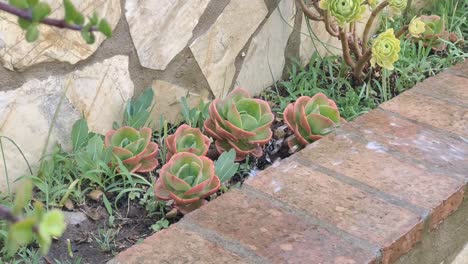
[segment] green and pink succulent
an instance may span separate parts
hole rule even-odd
[[[154,188],[155,196],[162,200],[174,200],[177,207],[182,213],[187,213],[201,206],[205,201],[204,199],[217,191],[220,187],[220,180],[215,174],[215,169],[213,161],[206,157],[187,152],[182,152],[174,155],[161,169]]]
[[[167,155],[166,160],[169,160],[174,154],[182,152],[187,152],[195,154],[199,156],[205,156],[209,150],[210,144],[210,140],[207,136],[203,135],[199,128],[193,128],[185,124],[183,124],[176,130],[175,134],[168,136],[166,140],[166,144],[168,151]]]
[[[218,99],[214,100],[209,109],[210,118],[204,122],[204,127],[207,133],[215,139],[215,145],[219,153],[233,149],[237,152],[236,160],[243,160],[248,155],[252,155],[260,158],[263,154],[262,146],[268,143],[271,138],[272,134],[270,127],[274,118],[269,105],[266,101],[252,98],[248,92],[241,88],[235,88],[224,100]]]
[[[412,30],[416,24],[412,22],[409,27],[410,31],[408,35],[412,40],[416,42],[421,41],[424,46],[428,47],[430,46],[433,50],[440,51],[445,50],[447,46],[446,42],[450,41],[454,43],[458,41],[458,37],[455,33],[451,33],[446,30],[445,23],[444,19],[436,15],[432,15],[428,16],[424,15],[419,17],[416,21],[420,24],[424,24],[424,28],[419,30],[418,34],[413,34]]]
[[[111,130],[105,134],[105,147],[111,147],[114,155],[121,160],[124,166],[131,172],[149,172],[154,170],[158,165],[158,161],[156,157],[158,153],[158,144],[151,142],[152,130],[146,127],[137,130],[131,127],[126,126],[120,128],[117,130]]]
[[[288,140],[288,143],[290,147],[297,145],[304,146],[313,142],[332,132],[335,127],[340,124],[346,122],[340,115],[339,111],[335,102],[322,93],[319,93],[312,97],[304,96],[300,97],[297,101],[288,105],[284,112],[284,119],[289,128],[293,131],[294,137]]]

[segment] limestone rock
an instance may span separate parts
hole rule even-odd
[[[190,46],[192,52],[208,82],[213,93],[217,97],[221,97],[227,93],[233,81],[236,69],[235,62],[236,58],[257,28],[264,19],[268,12],[266,5],[264,0],[250,0],[247,5],[245,0],[231,0],[222,13],[211,27],[203,34],[196,39]]]
[[[70,148],[71,127],[83,112],[87,119],[91,130],[100,133],[104,133],[112,127],[113,121],[121,121],[125,102],[132,97],[134,88],[128,72],[128,56],[115,56],[100,63],[96,63],[67,75],[51,76],[43,80],[34,79],[27,82],[20,88],[0,93],[0,135],[11,138],[21,149],[30,163],[33,167],[37,165],[43,151],[56,109],[60,105],[58,114],[54,121],[50,136],[49,149],[57,143],[61,144],[66,149]],[[10,183],[27,172],[27,167],[19,152],[11,142],[4,139],[2,140]],[[7,182],[3,168],[0,172],[0,191],[6,190]],[[0,157],[0,168],[4,167],[3,161]]]
[[[151,119],[154,123],[156,130],[159,126],[159,122],[161,115],[165,118],[164,119],[173,124],[178,122],[181,118],[181,109],[180,101],[181,97],[187,97],[187,100],[190,107],[196,106],[200,101],[205,99],[208,96],[206,95],[191,92],[187,89],[177,85],[161,80],[155,80],[152,85],[152,88],[154,92],[154,106],[151,115]]]
[[[290,35],[293,29],[295,9],[294,1],[289,1],[283,0],[270,16],[262,27],[260,31],[252,40],[250,44],[240,72],[236,81],[236,85],[245,88],[254,94],[258,94],[264,89],[269,86],[274,82],[280,80],[285,63],[285,49]]]
[[[188,43],[192,36],[192,32],[210,1],[206,0],[127,0],[125,5],[126,11],[126,17],[129,25],[132,38],[134,43],[142,66],[145,67],[158,70],[164,70],[169,63]]]
[[[8,69],[21,71],[29,66],[43,62],[58,61],[74,64],[88,57],[93,54],[105,38],[102,34],[96,34],[96,42],[92,45],[88,45],[81,37],[80,32],[68,30],[64,30],[42,25],[39,26],[40,36],[38,40],[33,43],[28,43],[25,38],[25,33],[17,24],[17,17],[0,11],[0,62]],[[78,10],[82,10],[83,14],[90,15],[96,10],[101,17],[106,18],[112,28],[115,28],[120,18],[121,10],[119,0],[72,0]],[[45,0],[50,4],[53,11],[51,18],[63,18],[63,13],[62,0]],[[0,0],[3,2],[9,2],[6,0]]]

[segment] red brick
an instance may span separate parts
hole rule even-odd
[[[455,102],[468,105],[468,79],[463,77],[448,73],[442,73],[435,76],[427,79],[423,82],[416,85],[411,91],[421,93],[438,98]]]
[[[373,250],[363,248],[334,232],[308,222],[304,218],[272,204],[270,201],[235,190],[233,190],[204,206],[200,209],[186,216],[186,220],[213,231],[231,240],[237,241],[260,256],[264,257],[273,263],[371,263],[375,258]]]
[[[169,229],[161,231],[144,240],[145,241],[132,247],[117,255],[111,264],[140,264],[161,263],[174,264],[178,263],[182,264],[189,263],[211,264],[226,263],[246,263],[246,261],[231,253],[204,239],[195,233],[185,230],[175,225]]]
[[[458,64],[450,68],[445,72],[447,72],[461,76],[467,77],[468,79],[468,60],[465,60],[465,61]]]
[[[419,232],[418,227],[422,218],[408,210],[389,203],[373,195],[319,172],[314,171],[312,166],[304,166],[292,158],[282,162],[278,167],[268,169],[262,172],[255,178],[247,181],[246,184],[271,195],[297,208],[305,211],[312,216],[325,220],[345,231],[356,236],[375,243],[383,247],[388,246],[407,233]],[[413,245],[418,241],[412,241]]]
[[[442,130],[448,131],[462,136],[466,140],[468,137],[468,109],[463,107],[420,94],[411,91],[407,91],[401,95],[381,105],[380,108],[394,112],[413,120],[433,126]]]
[[[375,110],[354,120],[342,128],[346,131],[358,133],[369,141],[375,141],[385,145],[389,150],[398,152],[408,157],[431,164],[438,168],[453,172],[453,175],[468,180],[468,145],[462,140],[447,136],[428,129],[422,126],[401,118],[397,117],[386,111],[380,110]]]
[[[337,136],[332,136],[321,140],[311,145],[296,155],[310,161],[347,176],[383,192],[390,194],[402,200],[407,201],[414,205],[430,210],[432,217],[442,219],[448,216],[446,213],[454,210],[457,208],[451,208],[439,207],[443,202],[448,200],[455,193],[465,186],[465,181],[444,175],[431,173],[421,165],[415,165],[399,160],[387,153],[388,147],[372,140],[366,145],[355,142],[350,135],[344,132],[339,132]],[[448,202],[447,205],[456,205],[457,203]]]

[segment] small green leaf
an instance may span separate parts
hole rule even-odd
[[[64,215],[61,211],[57,210],[52,210],[44,214],[43,218],[39,225],[39,227],[40,231],[44,233],[54,237],[58,237],[62,235],[66,228],[65,220]]]
[[[38,0],[27,0],[27,1],[29,5],[29,7],[33,7],[40,1]]]
[[[29,8],[29,5],[27,0],[9,0],[9,4],[13,6],[21,9],[25,9]]]
[[[72,128],[72,132],[71,133],[73,150],[76,151],[81,148],[87,143],[88,139],[89,127],[88,129],[87,121],[83,118],[82,118],[75,122],[75,123]]]
[[[28,20],[21,18],[19,18],[18,21],[19,26],[24,30],[26,30],[31,26],[32,22]]]
[[[32,19],[34,22],[38,22],[41,21],[51,13],[51,9],[49,5],[45,3],[41,2],[40,2],[33,7],[32,12]]]
[[[93,44],[95,41],[95,35],[90,30],[92,26],[89,24],[82,29],[81,34],[83,38],[86,42],[88,44]]]
[[[33,239],[33,228],[35,224],[35,222],[34,218],[28,218],[10,225],[10,231],[9,235],[20,245],[25,245],[30,243]]]
[[[100,32],[104,34],[105,36],[109,38],[112,37],[112,30],[110,26],[106,20],[104,19],[102,19],[99,24],[98,28]]]
[[[32,23],[28,29],[27,28],[26,36],[26,40],[29,42],[33,42],[37,40],[39,36],[39,32],[37,26],[33,24]]]
[[[80,13],[78,11],[75,15],[74,20],[72,20],[76,23],[75,24],[79,25],[83,25],[85,21],[84,16]]]
[[[32,195],[33,186],[32,181],[28,180],[24,180],[18,184],[20,185],[20,186],[17,191],[15,197],[14,205],[13,210],[13,214],[17,215],[20,214],[29,203],[31,199]]]
[[[75,7],[71,1],[69,0],[63,0],[63,2],[65,13],[65,21],[68,23],[73,22],[75,18],[77,12]]]
[[[215,170],[216,176],[218,176],[221,182],[221,183],[225,183],[229,181],[235,174],[238,170],[240,165],[239,164],[234,162],[235,160],[236,154],[233,148],[227,152],[223,152],[215,163]]]

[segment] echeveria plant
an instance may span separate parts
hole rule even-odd
[[[417,19],[420,25],[424,24],[424,28],[420,27],[417,35],[413,34],[412,30],[414,31],[416,24],[412,22],[409,27],[410,36],[415,42],[422,41],[423,45],[427,47],[431,46],[430,47],[434,50],[440,51],[445,50],[447,46],[446,41],[454,42],[458,41],[458,37],[456,34],[448,32],[445,27],[445,23],[444,19],[436,15],[427,16],[423,15]]]
[[[210,144],[210,139],[204,135],[202,133],[199,128],[193,128],[183,123],[176,131],[174,135],[169,135],[166,140],[166,143],[168,151],[167,155],[166,160],[168,160],[175,154],[181,152],[187,152],[195,154],[199,156],[203,156],[207,154]]]
[[[322,93],[318,93],[312,97],[304,96],[300,97],[297,101],[288,105],[284,112],[284,119],[289,128],[294,132],[294,138],[288,140],[289,147],[292,147],[298,144],[304,146],[315,141],[332,132],[335,127],[340,124],[346,122],[340,115],[339,111],[335,102]]]
[[[328,10],[332,16],[336,18],[337,22],[341,25],[343,25],[346,23],[353,22],[359,20],[366,9],[366,7],[362,5],[363,0],[320,0],[320,8],[324,10]]]
[[[417,38],[421,36],[421,34],[425,32],[426,30],[426,25],[422,20],[420,17],[414,17],[411,21],[408,27],[408,30],[411,36]]]
[[[408,0],[387,0],[389,4],[389,5],[393,10],[395,14],[400,14],[406,9]]]
[[[199,207],[204,203],[204,199],[217,191],[220,187],[220,180],[215,174],[215,169],[213,161],[206,157],[186,152],[182,152],[174,155],[169,162],[162,167],[154,188],[156,197],[162,200],[174,200],[177,207],[182,213],[187,213]]]
[[[232,149],[236,151],[237,156],[236,160],[243,160],[246,156],[250,154],[258,158],[263,155],[262,146],[271,140],[272,132],[270,128],[274,118],[269,105],[266,101],[252,98],[248,92],[241,88],[235,88],[224,100],[218,99],[214,100],[209,109],[210,118],[204,122],[204,126],[207,133],[215,139],[215,145],[219,153]]]
[[[158,161],[156,158],[158,151],[158,144],[151,142],[152,130],[146,127],[139,130],[139,131],[131,127],[126,126],[118,129],[107,132],[105,136],[105,147],[111,147],[115,156],[119,158],[127,169],[131,172],[149,172],[155,169],[158,165]]]
[[[393,63],[399,59],[399,53],[401,49],[400,44],[400,40],[395,37],[393,28],[391,28],[386,31],[382,33],[373,41],[372,50],[372,54],[371,63],[374,67],[376,63],[383,68],[390,70],[394,69]]]

